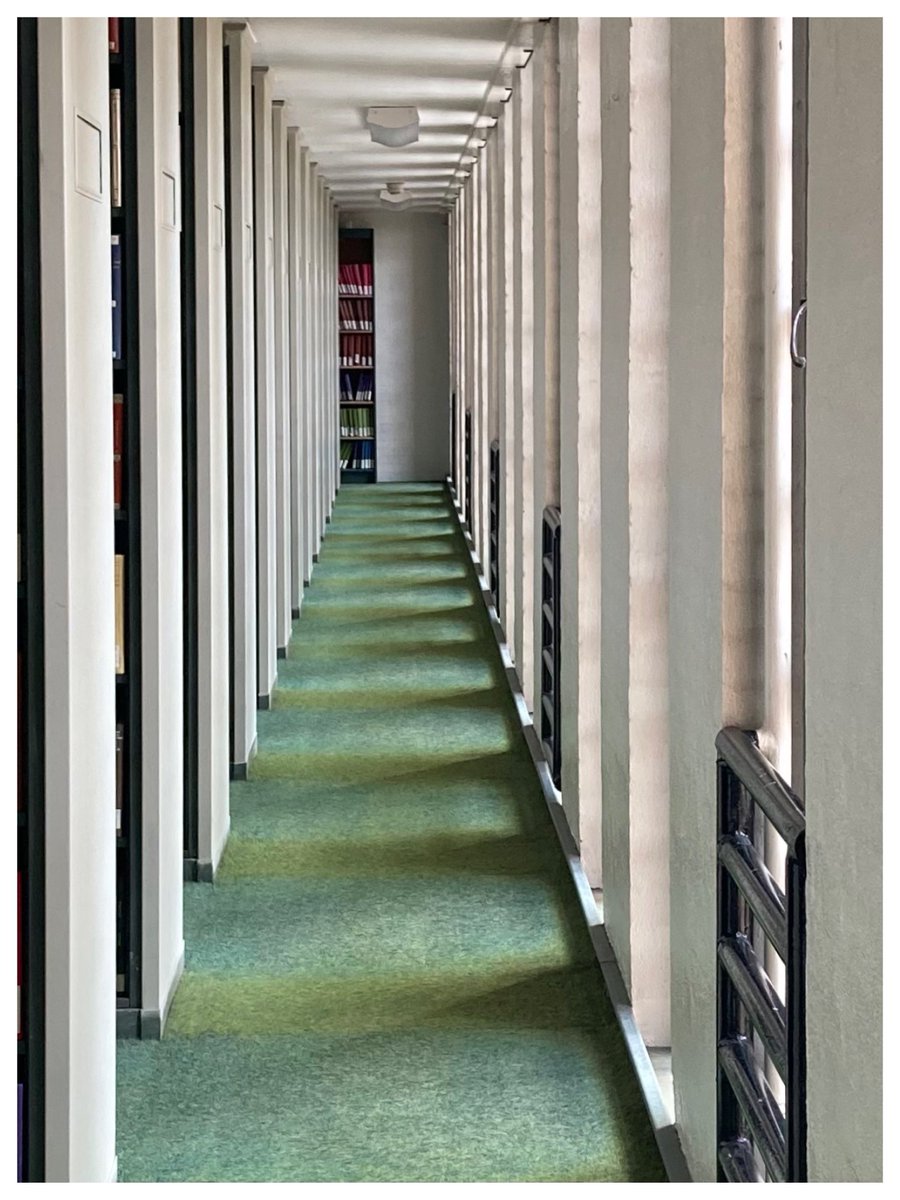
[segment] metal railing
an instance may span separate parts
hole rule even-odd
[[[541,741],[555,786],[559,789],[561,785],[560,680],[560,555],[561,519],[559,507],[549,506],[543,510],[542,542],[541,677],[540,722]]]
[[[717,939],[717,1133],[719,1182],[806,1182],[805,900],[805,818],[801,801],[761,753],[755,733],[727,726],[716,737],[718,822],[717,876],[718,900]],[[763,849],[768,822],[787,845],[784,892],[766,866]],[[768,945],[785,965],[785,1000],[780,996],[765,967]],[[785,1103],[782,1109],[769,1081],[772,1067],[784,1083]]]
[[[489,582],[495,609],[499,612],[499,518],[500,496],[499,486],[500,454],[499,441],[495,440],[490,445],[489,468],[489,550],[488,554]]]
[[[472,466],[471,443],[471,409],[466,409],[464,416],[464,481],[465,485],[464,508],[466,526],[471,535],[473,531],[472,520]]]

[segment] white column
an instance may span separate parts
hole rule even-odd
[[[279,656],[283,656],[291,636],[291,558],[292,524],[290,474],[290,371],[288,185],[287,129],[285,119],[284,101],[273,101],[272,112],[273,162],[274,290],[275,378],[275,525],[276,544],[275,633]]]
[[[229,111],[230,183],[226,214],[230,229],[231,315],[231,486],[233,515],[231,555],[232,569],[231,610],[233,682],[232,700],[233,724],[231,762],[244,770],[255,749],[257,693],[256,608],[256,506],[253,225],[252,145],[250,35],[245,23],[225,24],[224,39],[229,61]]]
[[[499,560],[501,619],[509,648],[514,646],[518,617],[515,601],[515,551],[514,536],[517,501],[514,447],[515,412],[514,375],[515,345],[515,301],[514,278],[515,232],[513,220],[514,161],[513,150],[512,107],[509,101],[502,105],[496,133],[499,145],[499,170],[503,173],[499,286],[503,293],[503,322],[499,334],[501,342],[499,417],[500,461],[499,536]]]
[[[560,77],[559,120],[560,290],[560,492],[563,527],[561,544],[562,606],[561,635],[562,783],[563,805],[592,888],[601,885],[601,796],[600,663],[601,531],[600,527],[601,247],[600,191],[601,178],[600,18],[561,18],[559,29]]]
[[[112,371],[110,329],[110,203],[105,166],[109,154],[107,25],[104,18],[38,20],[39,84],[43,461],[45,737],[45,1021],[45,1166],[47,1182],[109,1182],[115,1179],[115,934],[116,876],[114,830],[115,778],[113,735],[115,724],[112,427]]]
[[[315,491],[316,468],[314,436],[313,372],[312,229],[312,189],[313,171],[308,147],[301,147],[301,258],[302,323],[301,330],[302,345],[301,358],[302,379],[301,383],[302,439],[304,468],[303,481],[303,507],[306,531],[304,541],[304,583],[309,582],[318,545],[316,524]]]
[[[287,131],[288,219],[288,351],[290,451],[289,455],[291,532],[290,547],[290,599],[292,616],[299,616],[303,596],[305,557],[306,520],[304,509],[304,485],[306,469],[304,460],[303,391],[304,352],[303,333],[302,160],[298,127],[289,127]]]
[[[486,189],[487,161],[482,153],[473,168],[472,183],[474,190],[474,326],[474,375],[472,433],[472,504],[473,534],[478,555],[484,570],[487,548],[486,513],[486,443],[487,371],[487,256],[486,217],[487,202]]]
[[[628,430],[629,512],[629,769],[631,928],[631,996],[637,1022],[648,1045],[667,1046],[670,1038],[669,987],[668,575],[667,492],[668,421],[670,72],[669,19],[634,18],[631,31],[630,142],[631,166],[631,297],[629,339],[629,426]]]
[[[541,24],[542,37],[531,61],[534,90],[532,118],[533,215],[532,247],[534,323],[533,352],[533,544],[534,566],[531,581],[533,592],[533,699],[538,729],[542,678],[542,603],[543,511],[546,506],[559,504],[559,339],[558,119],[559,101],[558,22],[556,18]]]
[[[194,19],[194,124],[195,152],[197,422],[198,650],[198,860],[215,873],[229,831],[229,700],[228,455],[224,139],[222,23],[220,18]]]
[[[276,552],[275,355],[273,214],[271,78],[267,66],[252,69],[254,138],[255,279],[256,419],[257,489],[256,521],[257,525],[257,685],[259,707],[268,708],[276,676],[276,619]]]
[[[600,200],[602,277],[601,282],[600,500],[601,510],[601,734],[602,808],[602,869],[604,922],[626,984],[630,978],[630,939],[629,720],[629,674],[628,347],[631,286],[629,238],[630,203],[629,104],[630,23],[627,18],[601,18],[601,132],[602,176]]]
[[[515,164],[513,221],[516,233],[514,252],[515,347],[514,394],[515,413],[514,450],[516,469],[515,485],[517,504],[515,516],[515,607],[519,618],[515,633],[515,665],[526,703],[534,712],[533,679],[535,611],[534,606],[534,534],[533,389],[534,320],[532,259],[533,251],[533,201],[532,138],[533,72],[529,66],[519,71],[519,85],[513,93],[513,131]]]
[[[715,737],[722,720],[722,445],[724,202],[724,32],[722,19],[681,18],[671,22],[671,143],[669,421],[669,539],[670,923],[672,1013],[671,1040],[677,1126],[693,1179],[698,1182],[715,1180],[716,969],[715,780]]]
[[[183,854],[183,678],[180,253],[180,174],[178,18],[138,18],[136,23],[139,246],[141,269],[139,276],[140,396],[142,694],[142,884],[141,1005],[144,1015],[163,1023],[184,963],[182,906]]]
[[[882,607],[882,24],[879,19],[809,19],[809,108],[806,528],[806,791],[808,869],[807,918],[807,1075],[809,1174],[810,1182],[876,1181],[882,1178]]]
[[[470,421],[470,442],[472,458],[471,474],[471,487],[465,487],[465,502],[468,507],[470,518],[470,530],[474,541],[477,519],[477,491],[474,469],[474,446],[476,438],[476,424],[478,384],[477,371],[477,263],[476,221],[477,203],[476,178],[474,172],[469,179],[466,190],[465,209],[465,375],[464,419],[467,410]],[[463,426],[463,447],[465,452],[465,431]]]

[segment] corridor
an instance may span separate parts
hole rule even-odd
[[[216,883],[185,885],[186,967],[162,1041],[120,1041],[118,1048],[118,1177],[124,1181],[518,1181],[662,1181],[665,1174],[512,703],[452,507],[442,484],[367,485],[341,490],[269,710],[259,715],[259,751],[246,782],[231,784],[232,830]]]

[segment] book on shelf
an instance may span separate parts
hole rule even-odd
[[[115,585],[115,670],[117,675],[125,674],[124,612],[124,580],[125,556],[121,554],[116,554],[114,571]]]
[[[354,381],[354,376],[348,372],[340,375],[340,398],[342,402],[371,403],[373,399],[373,374],[359,372]]]
[[[339,302],[339,327],[342,332],[371,332],[373,328],[372,316],[366,298],[342,298]]]
[[[372,296],[372,263],[344,263],[339,265],[339,295],[346,296],[359,296],[368,297]]]
[[[375,465],[374,458],[374,442],[370,440],[341,442],[341,469],[358,470],[374,470]]]
[[[116,725],[115,750],[116,776],[116,793],[115,798],[116,820],[116,833],[121,834],[123,825],[122,819],[124,792],[124,723],[119,721]]]
[[[123,356],[122,335],[122,265],[120,236],[116,234],[111,234],[111,295],[112,317],[112,354],[114,360],[121,360]]]
[[[114,509],[119,510],[121,506],[124,421],[124,396],[118,393],[113,395],[113,454],[114,476]]]
[[[121,89],[113,87],[110,91],[110,177],[111,207],[116,208],[121,207],[122,200],[121,191]]]
[[[341,436],[348,437],[374,437],[374,431],[372,425],[371,409],[363,408],[343,408],[341,412]]]
[[[110,53],[120,53],[120,17],[108,17],[108,47]]]

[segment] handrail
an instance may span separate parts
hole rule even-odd
[[[720,756],[760,806],[788,846],[789,853],[793,853],[796,841],[805,829],[805,818],[801,802],[745,732],[737,727],[729,726],[719,731],[715,744]]]
[[[717,946],[717,1171],[719,1182],[763,1182],[757,1162],[765,1163],[765,1179],[790,1182],[806,1182],[805,887],[805,818],[802,802],[758,749],[757,734],[730,726],[716,736],[718,821],[717,837],[718,889]],[[767,837],[759,817],[763,815],[787,844],[784,892],[770,873],[761,851]],[[760,1043],[785,1085],[785,1109],[779,1108],[756,1052]],[[786,991],[783,1002],[765,969],[767,942],[785,963]]]

